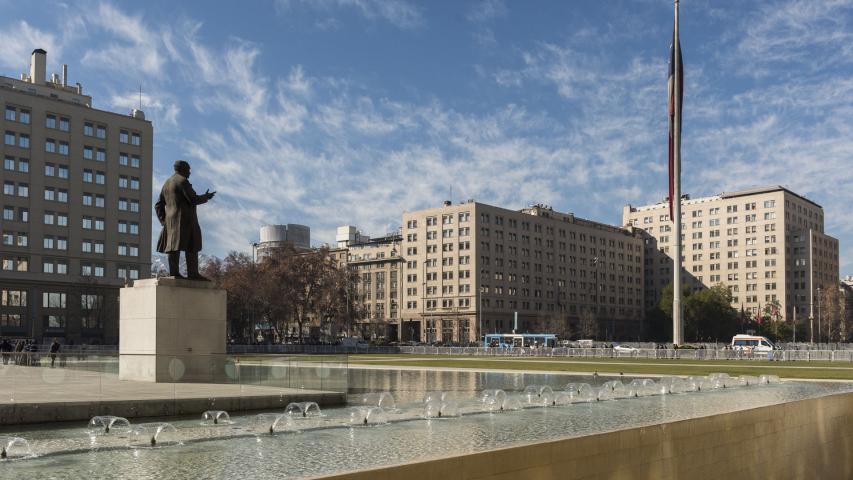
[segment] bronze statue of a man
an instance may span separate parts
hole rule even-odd
[[[157,252],[168,254],[170,274],[176,278],[185,278],[179,271],[180,252],[184,251],[187,265],[187,275],[188,279],[205,280],[198,272],[198,253],[202,248],[202,237],[196,211],[196,206],[204,203],[213,198],[216,192],[207,191],[201,195],[197,195],[188,179],[190,175],[190,165],[185,161],[179,160],[174,163],[175,173],[164,183],[158,200],[155,205],[155,212],[163,228],[159,237],[157,245]]]

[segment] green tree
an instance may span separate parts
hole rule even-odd
[[[738,315],[736,310],[730,306],[732,298],[729,289],[721,284],[712,287],[699,290],[688,296],[685,302],[685,337],[692,341],[726,341],[738,332]]]

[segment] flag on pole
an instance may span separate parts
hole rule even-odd
[[[668,86],[668,92],[669,144],[668,167],[669,173],[669,190],[668,194],[670,219],[674,222],[673,213],[673,206],[675,191],[675,163],[676,159],[675,150],[675,139],[677,135],[680,141],[681,129],[681,113],[683,93],[683,65],[681,55],[680,39],[677,36],[677,31],[674,27],[670,56]],[[678,101],[678,132],[675,127],[676,121],[676,110],[675,105]],[[678,75],[678,92],[675,91],[675,76]],[[678,68],[676,72],[676,54],[678,58]]]

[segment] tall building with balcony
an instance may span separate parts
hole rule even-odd
[[[815,316],[818,288],[837,288],[839,280],[839,241],[824,232],[824,212],[820,205],[781,186],[770,186],[725,193],[708,197],[682,200],[682,255],[685,283],[696,289],[722,284],[728,287],[732,295],[732,306],[754,315],[767,306],[778,303],[777,319],[791,320],[796,316],[799,321]],[[636,207],[628,205],[623,208],[623,223],[645,231],[645,276],[646,308],[652,307],[659,301],[662,289],[672,281],[673,269],[672,248],[677,240],[674,236],[667,201],[656,204]]]
[[[636,336],[640,329],[643,316],[643,239],[632,227],[620,228],[584,219],[539,204],[517,211],[470,201],[460,204],[444,203],[442,207],[403,213],[400,256],[403,262],[401,332],[416,331],[417,338],[401,335],[402,339],[463,344],[477,341],[484,333],[537,332],[563,330],[562,326],[570,324],[575,332],[583,316],[592,319],[597,327],[596,334],[610,338]]]
[[[66,343],[118,343],[118,289],[128,281],[150,276],[151,255],[152,125],[138,109],[126,115],[95,108],[79,83],[69,87],[66,65],[61,73],[47,77],[47,53],[39,48],[33,51],[29,71],[16,78],[0,76],[0,104],[4,110],[2,125],[4,140],[0,150],[4,163],[2,171],[2,236],[0,282],[0,337],[31,337],[45,342],[56,336]]]

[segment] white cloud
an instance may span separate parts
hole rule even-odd
[[[112,39],[100,48],[86,50],[83,56],[82,63],[93,67],[121,72],[128,76],[140,74],[158,76],[163,73],[163,68],[167,61],[164,54],[163,36],[164,32],[146,25],[141,15],[132,16],[125,13],[109,3],[101,3],[98,8],[84,14],[85,21],[93,26],[111,35]]]
[[[22,20],[7,28],[0,30],[0,65],[7,68],[13,69],[21,73],[29,73],[29,68],[31,53],[35,48],[41,48],[47,51],[49,61],[62,58],[62,44],[54,34],[37,28]]]
[[[168,93],[158,92],[143,92],[141,100],[143,110],[146,114],[146,118],[153,122],[155,130],[169,131],[179,127],[178,119],[181,109],[177,99]],[[127,112],[140,107],[140,96],[138,91],[128,91],[120,93],[113,93],[106,99],[106,103],[110,108],[120,112]]]
[[[277,9],[284,10],[292,8],[297,4],[317,9],[328,10],[336,8],[346,8],[353,9],[368,20],[379,20],[388,22],[401,29],[409,29],[421,26],[424,22],[421,9],[414,4],[406,0],[276,0]],[[337,26],[336,19],[333,26]]]
[[[483,0],[471,6],[466,16],[467,19],[472,22],[479,23],[488,22],[498,18],[503,18],[509,13],[504,0]]]

